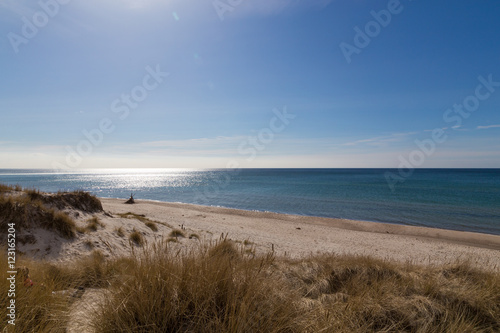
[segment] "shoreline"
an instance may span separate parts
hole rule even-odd
[[[500,250],[500,235],[477,232],[464,231],[421,226],[417,226],[374,221],[354,220],[350,219],[281,213],[266,211],[238,209],[219,206],[209,206],[178,202],[169,202],[153,200],[136,200],[136,204],[147,203],[174,208],[186,208],[203,212],[207,212],[228,215],[235,215],[255,218],[274,219],[291,222],[302,223],[313,225],[321,225],[346,230],[377,233],[419,237],[438,240],[462,245],[466,245],[496,250]],[[123,204],[123,199],[115,198],[100,198],[101,201],[119,201]]]
[[[210,208],[218,208],[237,211],[250,212],[269,214],[273,214],[289,216],[293,216],[307,218],[321,219],[339,221],[346,221],[354,223],[369,223],[380,224],[388,226],[393,226],[406,227],[426,230],[428,229],[437,231],[457,233],[476,235],[483,235],[496,237],[500,237],[500,234],[489,233],[485,232],[461,230],[440,228],[438,227],[414,225],[381,221],[367,220],[361,220],[345,218],[328,217],[313,215],[306,215],[290,213],[257,210],[253,210],[220,206],[204,205],[180,202],[163,201],[150,199],[141,199],[138,201],[144,202],[172,204],[186,205]],[[100,200],[125,200],[122,198],[113,198],[99,197]],[[493,246],[497,246],[495,241]],[[415,235],[419,235],[418,231]],[[453,236],[452,238],[449,240],[453,240]]]

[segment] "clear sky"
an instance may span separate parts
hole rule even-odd
[[[208,168],[232,166],[251,167],[398,167],[405,163],[415,167],[500,167],[500,3],[496,0],[389,0],[58,0],[0,0],[0,168],[22,168],[165,167]]]

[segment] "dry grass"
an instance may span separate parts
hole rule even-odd
[[[157,245],[153,251],[136,261],[133,277],[114,290],[112,296],[100,310],[94,326],[98,332],[216,332],[287,331],[295,327],[299,319],[298,309],[280,301],[283,287],[269,278],[263,268],[271,265],[274,259],[270,257],[265,257],[258,260],[245,260],[241,257],[231,257],[240,252],[231,244],[224,241],[209,249],[203,249],[178,257],[165,244]],[[276,328],[270,331],[265,328]]]
[[[87,221],[87,224],[86,229],[89,231],[93,231],[93,232],[97,231],[99,227],[104,227],[104,225],[100,220],[100,219],[94,216],[95,217],[93,217]]]
[[[115,214],[123,218],[132,219],[136,219],[144,223],[149,226],[148,224],[159,224],[163,225],[167,227],[172,227],[167,223],[161,222],[149,219],[145,215],[132,213],[133,212],[128,212],[126,213],[121,213]]]
[[[102,206],[99,200],[94,196],[82,191],[66,192],[60,192],[56,194],[49,194],[41,192],[36,189],[23,189],[19,186],[0,185],[0,225],[14,222],[19,233],[24,229],[30,229],[34,227],[40,226],[46,229],[55,231],[65,238],[72,239],[76,235],[75,231],[82,232],[81,227],[77,230],[74,220],[61,210],[71,208],[86,212],[95,212],[102,211]],[[6,192],[16,192],[15,195],[5,195]],[[4,228],[2,227],[0,233],[4,232]]]
[[[8,192],[17,191],[17,192],[22,191],[22,187],[18,185],[11,186],[13,185],[0,184],[0,193]]]
[[[182,230],[178,229],[175,229],[171,231],[169,235],[171,237],[179,238],[179,237],[183,238],[187,236],[185,234]]]
[[[157,225],[156,227],[156,223],[152,222],[147,222],[144,224],[152,230],[152,231],[157,232],[158,230]]]
[[[23,280],[20,275],[16,276],[16,283],[15,302],[16,310],[15,327],[7,323],[7,305],[10,300],[7,292],[10,286],[6,272],[12,270],[9,269],[6,256],[2,255],[0,258],[0,266],[1,272],[0,287],[4,292],[0,293],[0,314],[2,318],[0,325],[1,332],[64,332],[67,321],[65,314],[68,309],[67,301],[63,298],[52,295],[52,291],[57,289],[56,285],[61,282],[56,279],[44,279],[43,276],[44,265],[40,263],[29,263],[30,273],[31,279],[37,283],[35,286],[28,288],[23,285]],[[18,264],[23,265],[28,264],[18,259]],[[43,282],[43,286],[39,285]]]
[[[115,230],[116,232],[119,237],[124,237],[125,235],[124,231],[122,227],[117,228]]]
[[[65,332],[69,320],[68,313],[71,299],[58,292],[80,287],[91,288],[106,288],[132,268],[132,259],[120,259],[107,262],[99,251],[94,251],[90,256],[69,264],[53,264],[42,261],[34,261],[18,256],[16,263],[17,267],[27,266],[30,271],[30,278],[36,283],[31,287],[24,287],[21,275],[16,277],[16,316],[15,327],[7,324],[7,310],[6,305],[9,301],[8,295],[9,285],[5,273],[10,270],[6,256],[0,256],[0,288],[6,292],[0,293],[0,315],[2,319],[0,326],[0,332],[22,332],[51,333]],[[2,253],[6,253],[5,248],[1,248]]]
[[[248,240],[244,240],[243,244],[246,246],[250,246],[255,244],[253,242]]]
[[[134,229],[132,233],[129,236],[130,241],[134,243],[139,246],[142,246],[144,243],[144,239],[141,233],[140,233]]]
[[[48,207],[38,200],[33,200],[28,196],[22,196],[10,197],[0,196],[0,224],[2,228],[0,232],[5,232],[7,223],[16,223],[16,227],[18,232],[24,229],[29,229],[36,226],[40,226],[48,230],[52,230],[57,232],[62,236],[66,238],[71,239],[75,237],[76,226],[74,221],[65,213],[55,209]]]
[[[180,253],[171,249],[168,242],[154,244],[149,249],[130,258],[107,260],[97,250],[90,256],[71,264],[59,265],[28,261],[20,257],[18,264],[29,266],[33,280],[40,285],[27,288],[18,283],[16,329],[20,332],[64,332],[67,324],[68,300],[52,295],[51,291],[80,287],[104,288],[110,291],[110,296],[92,321],[96,332],[362,332],[500,332],[500,273],[481,271],[465,263],[436,267],[403,264],[363,257],[320,255],[298,260],[275,258],[273,254],[250,256],[245,254],[246,247],[223,239],[213,245],[201,247],[188,253]],[[7,281],[3,275],[8,270],[5,255],[0,260],[1,279],[0,288],[8,290]],[[7,293],[1,293],[0,304],[7,304]],[[0,315],[6,318],[6,306],[1,306]]]
[[[271,253],[265,256],[247,256],[231,242],[223,240],[214,246],[181,256],[169,250],[168,246],[157,246],[154,251],[135,261],[134,277],[114,290],[113,297],[102,308],[96,322],[97,332],[175,332],[180,331],[199,332],[422,332],[497,332],[500,328],[500,277],[498,273],[482,272],[464,264],[433,268],[399,264],[364,257],[318,256],[301,260],[276,259]]]
[[[43,193],[36,189],[25,189],[24,191],[31,200],[39,200],[44,204],[61,210],[70,207],[84,212],[91,213],[102,212],[103,210],[100,200],[96,197],[86,192],[80,190],[71,192],[60,192],[52,194]]]
[[[324,255],[305,260],[280,262],[280,267],[287,280],[292,282],[293,287],[300,291],[306,307],[312,309],[312,321],[316,323],[318,328],[344,332],[469,332],[495,332],[500,330],[500,275],[496,273],[489,273],[478,270],[465,263],[441,267],[424,267],[413,265],[406,265],[365,257],[338,256]]]

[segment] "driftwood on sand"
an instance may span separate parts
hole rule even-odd
[[[133,193],[131,193],[131,195],[129,199],[124,203],[126,204],[135,204],[135,201],[133,197]]]

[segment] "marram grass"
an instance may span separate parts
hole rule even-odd
[[[29,266],[35,286],[28,288],[18,283],[16,328],[18,332],[64,332],[71,318],[68,313],[68,301],[53,295],[52,291],[81,287],[110,291],[91,321],[92,328],[97,332],[433,332],[500,332],[500,273],[478,270],[467,263],[441,266],[423,266],[398,263],[365,257],[330,255],[318,255],[300,259],[277,258],[271,253],[264,255],[246,255],[245,247],[226,240],[185,252],[174,251],[167,241],[144,247],[129,258],[105,259],[99,251],[74,263],[50,264],[19,258],[19,265]],[[6,277],[7,263],[4,255],[0,262],[1,275],[0,288],[8,289]],[[7,293],[0,293],[0,316],[6,318]],[[6,332],[14,332],[13,328],[7,326]],[[1,332],[7,323],[2,321]]]

